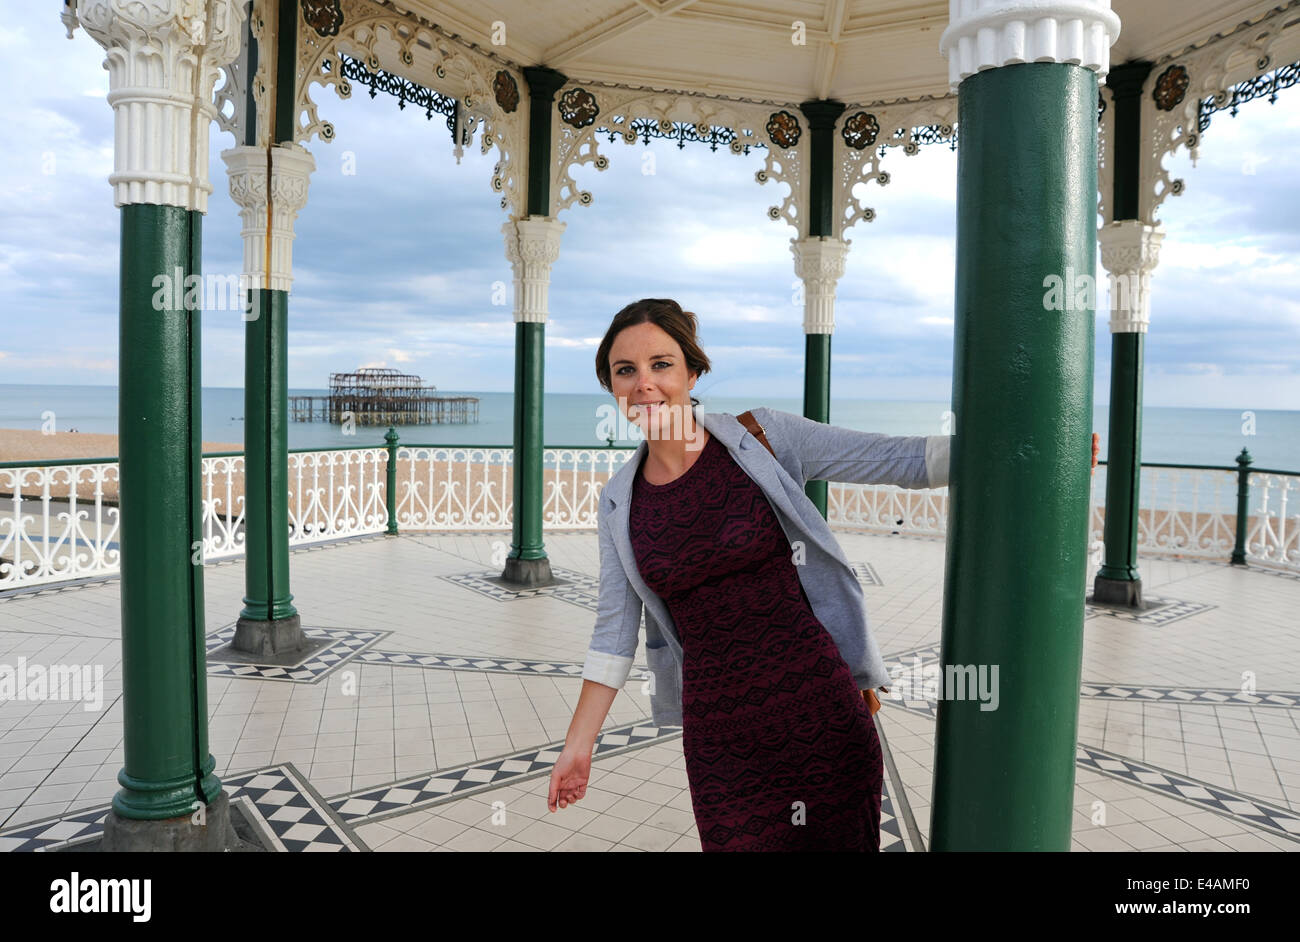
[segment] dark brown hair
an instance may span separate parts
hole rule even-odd
[[[642,299],[626,306],[615,315],[596,352],[596,373],[601,386],[612,393],[611,371],[609,361],[612,346],[618,334],[626,328],[644,323],[652,323],[664,330],[681,347],[688,373],[702,375],[710,371],[710,362],[697,341],[698,319],[694,313],[683,310],[676,301],[669,299]],[[699,406],[698,400],[691,396],[693,406]]]

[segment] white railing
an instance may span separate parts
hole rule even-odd
[[[397,498],[396,514],[399,529],[442,530],[502,529],[511,527],[513,508],[513,449],[506,447],[438,446],[401,446],[398,451]],[[593,528],[597,522],[597,499],[606,481],[633,455],[633,448],[546,448],[543,452],[543,527],[551,529]]]
[[[1251,504],[1253,508],[1253,522],[1248,526],[1245,548],[1248,560],[1265,564],[1280,566],[1294,572],[1300,572],[1300,475],[1266,472],[1251,473]]]
[[[384,447],[372,448],[290,452],[288,456],[288,483],[289,542],[292,547],[384,531],[388,521],[385,501],[387,454]],[[205,562],[236,557],[244,554],[244,455],[223,455],[203,458],[202,513]]]
[[[920,535],[942,536],[946,533],[948,513],[948,488],[924,489],[907,489],[891,485],[844,484],[833,482],[827,487],[827,522],[833,525],[875,532],[903,532]]]
[[[22,586],[70,581],[119,571],[117,487],[117,463],[113,462],[76,463],[60,462],[48,465],[27,467],[0,466],[0,495],[8,495],[8,506],[0,499],[0,590]]]
[[[0,591],[119,573],[118,467],[115,460],[60,461],[41,466],[0,465]],[[503,446],[411,446],[399,446],[394,499],[399,530],[447,531],[508,529],[513,515],[513,449]],[[387,448],[383,447],[290,452],[288,480],[289,542],[296,546],[385,531],[388,523]],[[1224,469],[1147,465],[1141,470],[1138,548],[1143,555],[1175,554],[1227,560],[1235,546],[1237,472]],[[828,489],[828,520],[832,525],[871,532],[895,532],[942,537],[947,533],[949,490],[832,483]],[[597,501],[606,481],[636,453],[630,448],[546,448],[543,457],[543,527],[547,529],[590,529],[597,523]],[[1252,470],[1245,551],[1249,562],[1300,573],[1300,474]],[[234,558],[244,554],[244,455],[205,455],[201,490],[204,561]],[[1095,556],[1104,534],[1106,466],[1100,464],[1093,478],[1089,542]]]

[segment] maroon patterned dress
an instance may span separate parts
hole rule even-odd
[[[878,850],[883,762],[875,725],[857,686],[832,637],[813,612],[792,561],[792,550],[765,494],[712,435],[693,465],[681,477],[660,486],[647,482],[640,467],[634,480],[629,525],[639,571],[646,584],[666,603],[683,645],[683,744],[694,813],[703,851]]]

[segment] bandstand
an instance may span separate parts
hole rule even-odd
[[[78,26],[104,48],[117,134],[112,192],[121,213],[120,358],[121,573],[126,751],[104,849],[219,849],[229,843],[229,811],[207,742],[203,572],[192,551],[200,537],[199,311],[151,308],[155,272],[198,273],[211,130],[230,135],[227,184],[242,216],[245,275],[253,303],[246,334],[246,592],[232,649],[268,658],[297,656],[307,643],[289,585],[287,326],[295,218],[310,211],[309,182],[320,152],[334,145],[330,97],[377,91],[445,117],[451,147],[477,146],[498,158],[483,198],[500,200],[505,253],[514,269],[515,381],[512,542],[500,576],[506,584],[535,588],[554,582],[543,539],[542,397],[549,280],[568,225],[582,226],[582,208],[600,197],[576,185],[574,168],[631,158],[651,138],[712,149],[721,174],[735,155],[761,149],[766,160],[754,183],[772,189],[771,238],[789,236],[794,273],[804,283],[804,415],[829,422],[836,286],[851,248],[869,252],[890,227],[870,206],[873,187],[887,185],[923,146],[958,148],[953,437],[942,633],[942,663],[1001,665],[1001,710],[982,713],[977,702],[948,702],[938,715],[930,849],[1069,849],[1085,600],[1139,610],[1144,602],[1137,556],[1143,358],[1163,202],[1188,187],[1165,168],[1169,155],[1213,144],[1214,114],[1296,82],[1300,45],[1300,4],[1235,0],[953,0],[946,2],[731,0],[401,0],[211,0],[207,3],[66,0],[63,16],[70,38]],[[1088,594],[1089,467],[1096,304],[1101,291],[1073,291],[1079,274],[1095,272],[1100,263],[1119,286],[1110,314],[1112,364],[1103,566]],[[826,514],[827,482],[809,482],[808,495]]]

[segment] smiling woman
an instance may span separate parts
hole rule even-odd
[[[635,456],[604,486],[599,507],[601,574],[597,621],[583,674],[584,685],[563,750],[552,774],[547,804],[553,811],[585,796],[595,738],[632,667],[643,607],[653,723],[680,726],[697,829],[704,851],[878,850],[883,763],[874,720],[858,689],[876,687],[888,678],[878,650],[868,634],[862,592],[827,523],[803,491],[808,479],[887,483],[916,488],[946,485],[948,436],[892,437],[844,429],[764,407],[751,412],[770,437],[771,453],[731,414],[696,413],[690,391],[710,365],[696,338],[697,317],[669,299],[642,299],[616,314],[598,350],[596,374],[624,413],[647,433]]]

